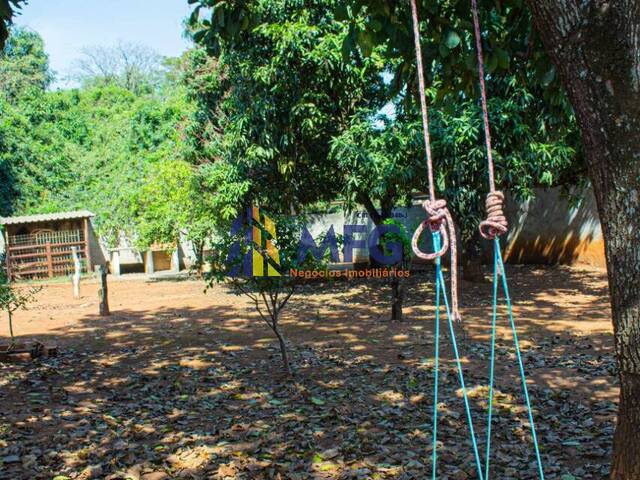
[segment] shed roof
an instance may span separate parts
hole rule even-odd
[[[62,212],[22,216],[8,217],[0,217],[0,225],[11,225],[43,222],[74,219],[82,219],[96,216],[92,212],[85,210],[79,210],[81,211]]]

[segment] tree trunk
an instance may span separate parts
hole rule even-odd
[[[390,196],[381,202],[381,210],[379,214],[370,198],[364,194],[360,196],[360,200],[365,207],[370,218],[376,226],[382,225],[386,219],[391,218],[393,211],[393,204]],[[391,288],[392,292],[391,301],[391,321],[400,321],[403,317],[403,302],[404,292],[402,279],[395,277],[391,277]],[[388,265],[379,265],[377,261],[370,255],[370,260],[371,266],[375,268],[380,267],[388,267]],[[402,262],[397,266],[402,268]]]
[[[276,312],[272,318],[272,328],[278,340],[282,358],[284,370],[287,375],[291,375],[292,372],[288,358],[286,343],[283,336],[279,330],[278,323],[278,313]]]
[[[547,51],[556,66],[574,108],[581,131],[586,160],[598,207],[605,243],[616,350],[621,390],[611,475],[614,480],[636,480],[640,478],[640,362],[640,81],[640,0],[597,1],[559,0],[528,0],[536,26],[541,35]]]
[[[9,326],[11,342],[10,343],[10,348],[12,348],[15,344],[15,337],[13,327],[13,323],[12,312],[9,308],[9,310],[7,310]]]
[[[198,276],[202,276],[204,263],[204,245],[205,245],[204,241],[193,241],[194,250],[195,256],[195,263],[194,268],[197,272]]]
[[[472,282],[481,282],[485,279],[482,270],[482,253],[479,233],[476,228],[473,237],[463,243],[462,254],[462,263],[463,279]]]
[[[401,321],[403,318],[403,314],[402,307],[403,309],[404,290],[401,279],[397,277],[393,277],[391,282],[392,290],[392,300],[391,321]]]

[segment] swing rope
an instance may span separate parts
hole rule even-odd
[[[411,0],[413,28],[417,66],[418,81],[422,120],[428,173],[429,193],[429,199],[423,202],[423,207],[427,214],[427,219],[421,222],[412,238],[412,249],[419,258],[430,261],[440,258],[449,250],[451,259],[451,290],[452,314],[456,322],[461,322],[459,310],[457,279],[457,251],[455,227],[445,199],[437,199],[435,188],[429,127],[428,110],[426,99],[426,92],[417,7],[415,0]],[[432,253],[423,253],[419,247],[419,240],[421,235],[428,225],[432,232],[439,232],[442,238],[441,246]]]
[[[416,0],[411,0],[413,28],[423,129],[429,180],[429,199],[422,204],[427,214],[427,219],[420,224],[412,238],[412,249],[419,258],[436,262],[436,283],[434,377],[433,434],[432,459],[432,480],[437,478],[437,432],[439,367],[440,345],[439,341],[440,331],[440,300],[442,295],[444,302],[452,345],[470,433],[477,472],[480,480],[484,480],[477,441],[460,358],[455,335],[454,322],[460,322],[457,286],[457,259],[455,227],[445,200],[436,198],[430,140],[428,112],[418,17]],[[449,304],[444,277],[440,260],[449,248],[451,256],[451,307]],[[421,235],[428,225],[431,231],[434,253],[425,253],[420,250],[418,243]]]
[[[539,447],[527,385],[523,361],[519,345],[505,270],[501,250],[499,237],[507,232],[508,225],[504,210],[504,193],[496,190],[495,183],[494,165],[492,153],[490,125],[487,103],[484,66],[484,57],[482,49],[482,41],[477,0],[471,0],[481,99],[490,191],[487,196],[486,203],[487,218],[480,225],[480,232],[483,238],[494,241],[494,264],[490,366],[485,468],[484,479],[489,480],[494,388],[496,331],[498,296],[498,277],[502,278],[502,286],[510,324],[512,332],[523,392],[527,409],[536,458],[537,467],[540,479],[544,480],[544,474]]]

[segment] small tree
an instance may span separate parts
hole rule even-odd
[[[15,343],[15,337],[13,327],[13,313],[20,309],[26,309],[27,305],[33,301],[36,295],[43,287],[33,287],[26,289],[20,289],[16,288],[9,283],[6,273],[4,269],[0,269],[0,309],[4,310],[7,314],[8,319],[11,342],[8,350],[14,349]]]
[[[393,219],[386,219],[383,224],[395,227],[396,231],[390,231],[381,236],[380,246],[388,257],[391,253],[389,248],[393,245],[401,245],[402,249],[402,255],[400,261],[396,264],[391,266],[399,270],[411,270],[411,262],[413,254],[411,244],[412,237],[403,224],[397,220]],[[391,320],[402,320],[403,314],[404,287],[401,277],[396,274],[391,277],[392,296],[391,309]]]
[[[280,315],[299,285],[299,277],[296,272],[313,269],[319,271],[326,272],[326,264],[315,259],[310,255],[300,261],[298,257],[298,249],[303,225],[301,217],[280,216],[273,220],[265,218],[266,227],[258,222],[242,217],[238,218],[228,232],[219,233],[213,244],[214,255],[210,258],[212,269],[205,277],[209,287],[216,283],[223,283],[229,286],[236,295],[244,295],[252,301],[260,317],[274,333],[279,343],[284,369],[288,376],[292,374],[285,338],[280,325]],[[247,239],[246,230],[251,228],[254,233],[253,238]],[[256,227],[260,233],[256,235]]]

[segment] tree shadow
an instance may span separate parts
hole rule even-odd
[[[429,271],[412,276],[407,282],[406,319],[402,322],[388,322],[388,288],[383,280],[305,284],[282,318],[297,373],[294,378],[283,376],[275,340],[244,299],[225,294],[221,287],[214,288],[210,307],[188,307],[189,299],[151,309],[139,305],[119,306],[109,318],[83,314],[75,321],[32,337],[44,342],[61,344],[62,354],[57,358],[0,365],[0,401],[4,407],[0,424],[0,478],[48,478],[62,474],[74,478],[160,478],[163,472],[169,478],[423,478],[430,474],[433,372],[433,284]],[[551,480],[569,472],[580,478],[604,478],[608,468],[615,408],[616,383],[610,331],[602,325],[610,318],[603,273],[557,268],[508,267],[521,341],[547,475]],[[492,466],[495,478],[536,478],[514,351],[504,317],[500,320]],[[459,346],[482,456],[484,452],[490,300],[490,284],[464,284],[462,299],[467,337]],[[474,466],[453,356],[443,320],[439,407],[439,473],[450,478],[475,478]],[[188,281],[174,286],[191,288]]]

